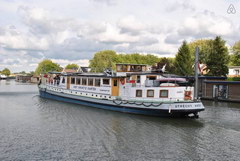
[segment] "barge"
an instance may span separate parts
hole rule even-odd
[[[204,107],[200,99],[194,97],[194,88],[183,78],[169,78],[164,76],[162,72],[155,72],[148,69],[147,65],[131,64],[116,64],[116,72],[108,70],[103,73],[95,73],[79,71],[74,73],[62,73],[54,72],[46,74],[42,77],[38,87],[39,87],[39,92],[41,97],[72,103],[78,104],[91,107],[122,112],[155,116],[177,116],[179,117],[192,115],[198,118],[198,113],[204,110]]]

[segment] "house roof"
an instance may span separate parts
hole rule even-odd
[[[240,81],[204,81],[205,83],[218,84],[240,84]]]
[[[68,73],[76,73],[77,71],[78,70],[70,69],[63,69],[63,71],[61,72]]]

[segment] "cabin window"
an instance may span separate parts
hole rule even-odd
[[[127,76],[126,81],[128,84],[130,82],[130,78],[131,77]]]
[[[117,70],[118,72],[122,72],[123,71],[122,67],[124,66],[122,65],[117,65]]]
[[[118,86],[118,81],[115,79],[113,82],[113,86]]]
[[[142,97],[142,90],[136,90],[136,97]]]
[[[75,84],[75,78],[73,77],[71,77],[71,84]]]
[[[117,65],[117,72],[127,72],[127,65],[119,65],[121,64]]]
[[[147,97],[154,97],[154,90],[147,90]]]
[[[156,80],[156,76],[147,76],[147,79],[152,80]]]
[[[142,70],[142,66],[140,65],[131,65],[130,67],[130,71],[133,72],[141,72]]]
[[[95,80],[95,86],[100,87],[101,81],[102,80],[98,78],[96,79]]]
[[[159,97],[162,98],[168,98],[168,90],[160,90],[160,92]]]
[[[88,86],[93,86],[93,78],[88,78]]]
[[[109,85],[110,84],[110,80],[108,79],[103,79],[103,85]]]
[[[137,78],[137,83],[141,83],[140,75],[138,75]]]
[[[82,85],[87,85],[87,78],[82,78]]]
[[[81,84],[81,78],[76,78],[76,84],[79,85]]]
[[[62,83],[65,83],[65,77],[62,77]]]
[[[122,67],[122,71],[125,72],[127,72],[127,65],[123,65]]]

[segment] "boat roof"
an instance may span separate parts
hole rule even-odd
[[[205,83],[218,84],[240,84],[240,81],[204,81]]]
[[[54,72],[49,72],[49,74],[56,74],[64,76],[77,76],[92,77],[101,77],[114,78],[118,77],[116,78],[122,78],[127,76],[117,76],[115,72],[114,75],[108,75],[105,73],[77,73],[79,72],[72,73],[68,73]]]
[[[164,75],[160,72],[156,72],[147,71],[143,72],[129,72],[125,73],[129,76],[134,75]]]
[[[186,79],[184,78],[161,78],[156,80],[161,81],[173,81],[186,82]]]

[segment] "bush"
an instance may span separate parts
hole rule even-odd
[[[228,77],[227,80],[230,81],[240,81],[240,77]]]

